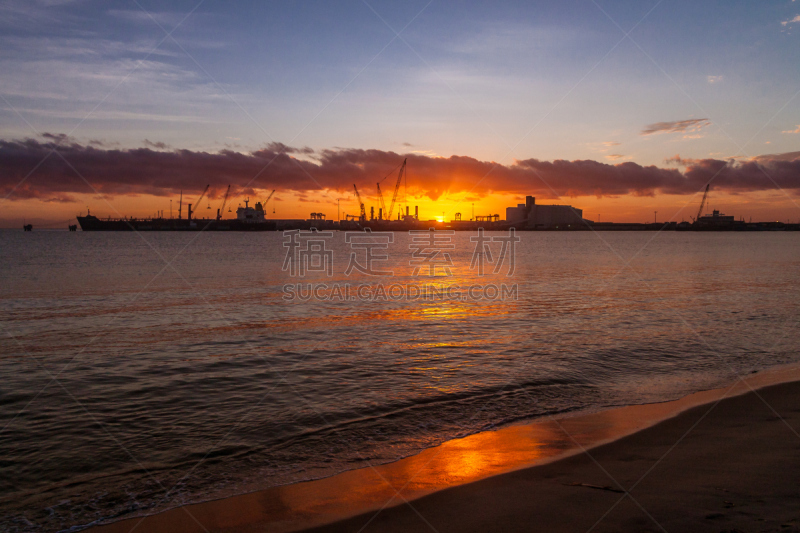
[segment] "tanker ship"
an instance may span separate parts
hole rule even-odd
[[[260,202],[255,203],[255,207],[249,207],[249,199],[245,201],[245,207],[238,207],[236,219],[222,219],[220,209],[217,210],[217,217],[213,219],[201,219],[193,218],[192,204],[188,204],[188,216],[185,220],[179,215],[178,219],[161,217],[151,218],[109,218],[101,219],[88,212],[86,216],[77,216],[82,231],[274,231],[278,228],[274,221],[266,220],[264,208]]]

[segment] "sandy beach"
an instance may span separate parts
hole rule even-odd
[[[725,389],[701,392],[675,402],[623,408],[487,432],[454,441],[392,464],[342,473],[335,477],[179,508],[144,518],[133,518],[91,529],[99,533],[140,531],[209,532],[314,531],[327,532],[396,531],[800,531],[800,382],[764,384],[798,378],[796,368],[759,375]]]
[[[424,497],[411,503],[358,517],[313,530],[323,532],[366,531],[567,531],[800,531],[800,434],[800,383],[771,386],[758,392],[761,398],[752,393],[725,400],[714,406],[701,406],[624,439],[554,463],[499,476]]]

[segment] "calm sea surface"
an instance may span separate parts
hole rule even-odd
[[[455,437],[545,415],[672,399],[734,380],[737,375],[797,360],[800,295],[800,233],[713,234],[675,233],[520,233],[514,256],[514,272],[509,276],[510,250],[496,275],[487,260],[483,276],[473,265],[476,233],[455,233],[448,248],[426,246],[399,232],[385,251],[374,247],[372,270],[392,270],[393,275],[371,276],[349,268],[351,253],[363,268],[368,249],[338,233],[287,249],[283,234],[0,232],[0,531],[55,531],[323,476],[403,457]],[[287,251],[313,268],[329,260],[332,271],[283,272]],[[499,263],[501,242],[488,242],[494,263]],[[425,259],[440,262],[431,278]]]

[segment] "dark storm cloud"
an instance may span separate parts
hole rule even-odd
[[[108,196],[125,195],[173,195],[181,191],[187,194],[199,193],[210,183],[213,196],[220,196],[229,183],[240,194],[253,193],[253,189],[270,189],[307,194],[324,190],[350,191],[354,183],[368,195],[374,191],[376,182],[386,176],[384,194],[391,194],[399,164],[408,157],[408,188],[436,199],[446,192],[481,196],[491,193],[535,194],[542,197],[594,195],[605,196],[695,193],[714,177],[714,189],[741,192],[781,188],[800,189],[800,158],[786,154],[759,157],[745,162],[725,161],[713,159],[691,160],[672,158],[686,169],[643,166],[633,162],[610,164],[589,160],[565,161],[519,160],[510,165],[502,165],[465,156],[435,157],[417,154],[404,155],[380,150],[334,149],[315,152],[275,143],[248,154],[225,150],[214,153],[185,150],[164,151],[147,148],[120,150],[79,144],[53,134],[45,142],[29,139],[0,142],[0,193],[12,199],[70,199],[72,194],[90,193]]]
[[[163,142],[153,142],[147,139],[144,139],[143,144],[148,147],[153,148],[160,150],[164,150],[168,148],[170,146]]]
[[[291,147],[279,142],[272,142],[267,145],[268,150],[278,153],[297,153],[309,155],[315,153],[310,147],[298,148]]]
[[[648,135],[658,133],[692,132],[711,124],[709,120],[705,118],[700,119],[691,119],[668,122],[660,122],[648,125],[641,131],[641,135]]]

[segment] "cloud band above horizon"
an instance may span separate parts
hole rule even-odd
[[[763,156],[742,162],[712,159],[688,160],[673,158],[667,161],[684,166],[684,170],[639,165],[633,162],[610,164],[589,160],[565,161],[516,160],[511,166],[481,160],[466,156],[438,157],[378,150],[336,149],[317,151],[295,148],[276,143],[251,153],[242,153],[226,150],[215,153],[186,150],[160,151],[149,148],[109,149],[90,143],[84,145],[53,134],[41,141],[33,139],[0,141],[0,194],[11,200],[30,199],[64,202],[72,202],[71,194],[132,195],[163,196],[200,193],[209,183],[213,196],[218,195],[229,185],[240,194],[251,194],[254,189],[275,189],[303,194],[350,190],[354,183],[368,194],[375,190],[375,185],[408,157],[408,191],[435,200],[445,193],[465,193],[480,197],[493,193],[533,194],[545,198],[588,196],[652,196],[656,194],[694,194],[713,179],[715,189],[738,193],[774,189],[800,190],[800,152]],[[383,186],[384,195],[393,188],[394,177],[390,175]]]

